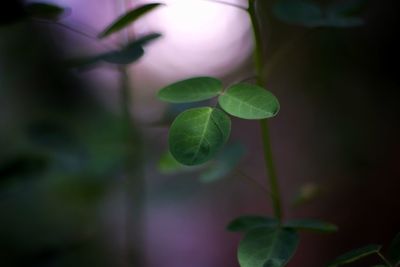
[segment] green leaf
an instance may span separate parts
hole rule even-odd
[[[275,116],[278,112],[280,107],[277,98],[273,94],[266,90],[261,87],[254,85],[245,83],[242,83],[231,86],[226,92],[220,96],[218,101],[220,105],[225,111],[231,115],[244,119],[262,119],[269,118]]]
[[[226,227],[228,231],[235,232],[246,232],[257,227],[264,227],[276,228],[278,225],[278,220],[274,218],[265,217],[263,216],[252,215],[249,215],[245,216],[241,216],[231,221]]]
[[[240,242],[238,252],[238,259],[241,267],[257,267],[261,266],[266,267],[282,267],[287,263],[294,253],[297,247],[299,240],[297,233],[295,231],[287,229],[275,229],[261,227],[255,228],[246,233],[244,239]]]
[[[390,245],[388,253],[389,255],[389,259],[395,267],[396,266],[400,264],[400,232],[399,232],[392,241]]]
[[[330,264],[329,263],[329,267],[332,267],[342,265],[353,262],[359,259],[375,253],[379,252],[382,246],[380,245],[372,244],[361,248],[356,249],[342,255],[337,258]]]
[[[40,3],[36,2],[38,3],[31,3],[26,6],[26,12],[27,12],[29,16],[42,19],[53,20],[58,20],[65,11],[65,9],[61,7],[52,4],[44,3]]]
[[[324,18],[323,13],[320,7],[316,4],[310,1],[302,0],[281,0],[274,6],[273,11],[274,14],[277,18],[286,23],[299,25],[307,27],[316,27],[324,25]]]
[[[214,182],[225,177],[232,172],[239,162],[243,156],[245,152],[244,146],[238,143],[237,143],[226,146],[222,151],[204,172],[202,172],[199,178],[201,182],[207,183]]]
[[[149,4],[143,5],[135,9],[129,11],[124,14],[118,18],[109,26],[102,32],[98,35],[99,38],[103,38],[124,28],[135,21],[140,18],[144,15],[161,5],[163,5],[159,3],[153,3]]]
[[[298,230],[314,231],[319,232],[325,232],[327,233],[336,232],[338,227],[330,223],[318,220],[308,219],[296,219],[294,220],[290,220],[283,225],[288,228],[292,228]]]
[[[168,86],[162,89],[158,93],[158,98],[161,100],[172,103],[184,103],[200,101],[212,98],[218,95],[222,90],[222,83],[217,79],[210,77],[196,77],[185,80],[179,81]]]
[[[231,122],[228,116],[219,109],[207,107],[188,109],[179,115],[172,124],[169,133],[169,146],[171,153],[175,158],[176,160],[185,165],[197,165],[205,162],[212,158],[221,148],[225,144],[228,139],[230,134]]]

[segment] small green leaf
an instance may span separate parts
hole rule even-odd
[[[400,265],[400,232],[399,232],[392,241],[390,245],[388,253],[389,255],[389,260],[391,261],[394,266]]]
[[[169,133],[169,146],[171,153],[177,161],[185,165],[197,165],[205,162],[212,158],[221,148],[225,144],[228,139],[230,134],[231,122],[229,117],[219,109],[207,107],[188,109],[179,115],[172,124]]]
[[[207,183],[214,182],[221,179],[225,177],[232,172],[239,162],[243,156],[245,152],[243,145],[237,143],[226,146],[222,151],[216,158],[216,159],[211,162],[209,167],[203,172],[201,174],[199,178],[201,182]]]
[[[36,2],[37,3],[31,3],[26,6],[26,12],[27,12],[29,16],[42,19],[53,20],[58,20],[65,11],[65,9],[61,7],[57,6],[53,4],[44,3],[40,3]]]
[[[228,231],[235,232],[246,232],[257,227],[264,227],[276,228],[278,225],[278,220],[274,218],[265,217],[263,216],[252,215],[249,215],[245,216],[241,216],[231,221],[226,227]]]
[[[217,79],[210,77],[196,77],[176,82],[160,90],[157,97],[161,100],[172,103],[186,103],[200,101],[212,98],[218,95],[222,90],[222,83]]]
[[[382,246],[380,245],[372,244],[367,246],[353,250],[340,256],[334,260],[330,265],[329,263],[329,267],[333,267],[353,262],[359,259],[375,253],[379,252]]]
[[[324,25],[323,19],[324,20],[323,12],[319,6],[313,2],[304,0],[281,0],[274,6],[273,11],[274,14],[277,18],[286,23],[299,25],[307,27],[316,27]]]
[[[295,231],[287,229],[275,229],[260,227],[253,229],[246,233],[244,239],[240,242],[238,252],[238,259],[241,267],[256,267],[260,266],[267,267],[282,267],[287,263],[294,253],[297,247],[299,241],[299,237]]]
[[[130,24],[134,22],[141,17],[162,4],[158,3],[153,3],[149,4],[143,5],[135,9],[129,11],[118,18],[109,26],[102,32],[98,35],[99,38],[103,38],[122,29]]]
[[[292,228],[298,230],[314,231],[319,232],[325,232],[327,233],[336,232],[338,227],[330,223],[318,220],[308,219],[296,219],[294,220],[290,220],[283,225],[288,228]]]
[[[262,119],[269,118],[274,116],[278,113],[279,109],[279,103],[277,99],[273,94],[266,90],[261,87],[255,85],[244,83],[234,85],[227,89],[225,93],[219,97],[219,104],[225,111],[231,115],[244,119]]]

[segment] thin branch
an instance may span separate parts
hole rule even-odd
[[[250,176],[246,174],[242,171],[238,169],[235,169],[236,173],[240,175],[242,177],[254,184],[255,186],[263,191],[263,193],[269,194],[273,194],[271,192],[255,179]]]
[[[393,265],[385,258],[387,257],[384,257],[379,251],[375,253],[377,253],[377,254],[388,267],[393,267]]]
[[[33,19],[35,22],[44,24],[51,25],[66,29],[67,30],[74,33],[78,34],[87,38],[91,40],[95,41],[96,44],[104,47],[108,49],[109,49],[113,48],[109,46],[104,44],[105,43],[100,43],[97,37],[97,36],[89,34],[89,33],[82,31],[71,26],[63,23],[51,21],[44,20],[38,19]]]

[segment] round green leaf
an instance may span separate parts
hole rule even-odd
[[[319,232],[323,232],[327,233],[336,232],[338,227],[330,223],[318,220],[310,219],[294,219],[296,220],[291,220],[287,222],[284,226],[288,228],[292,228],[298,230],[302,230]]]
[[[241,267],[256,267],[260,266],[267,267],[281,267],[285,265],[295,252],[299,241],[299,237],[295,231],[287,229],[275,229],[260,227],[247,232],[243,240],[240,242],[238,252],[238,259]]]
[[[157,97],[161,100],[172,103],[184,103],[200,101],[212,98],[218,95],[222,90],[222,83],[217,79],[210,77],[196,77],[185,80],[179,81],[168,86],[160,90]]]
[[[234,116],[245,119],[262,119],[269,118],[275,116],[278,112],[280,107],[277,98],[273,94],[261,87],[251,84],[241,83],[231,86],[225,93],[219,97],[219,103],[222,108],[228,113]]]
[[[230,134],[231,124],[230,118],[224,113],[218,109],[207,107],[188,109],[179,115],[172,124],[169,133],[169,146],[171,153],[177,161],[185,165],[197,165],[206,162],[214,156],[226,142]]]
[[[350,263],[355,261],[359,259],[375,253],[379,252],[382,246],[380,245],[370,244],[372,245],[367,245],[367,246],[356,249],[353,250],[340,256],[334,260],[330,265],[329,263],[329,267],[333,267]]]

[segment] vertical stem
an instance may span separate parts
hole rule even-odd
[[[281,204],[281,199],[278,180],[272,150],[270,138],[270,133],[268,123],[266,119],[260,121],[261,132],[262,136],[264,154],[264,158],[268,176],[268,182],[270,187],[272,204],[275,217],[281,222],[283,215]],[[249,5],[248,10],[252,24],[254,41],[255,48],[254,49],[254,57],[257,79],[257,84],[263,87],[265,86],[265,82],[263,76],[264,58],[263,54],[262,37],[259,23],[256,12],[256,0],[249,0]]]
[[[126,196],[126,219],[125,223],[126,241],[126,266],[135,266],[140,267],[144,266],[144,232],[145,228],[144,221],[145,182],[143,175],[142,168],[143,163],[142,158],[143,152],[141,135],[135,126],[130,110],[133,97],[133,89],[131,88],[128,70],[128,66],[120,66],[119,70],[121,77],[121,91],[120,98],[123,121],[122,122],[124,127],[123,132],[123,136],[125,148],[125,152],[123,166],[124,183]],[[121,32],[121,39],[124,45],[129,42],[129,31],[126,29]],[[125,11],[130,0],[119,0],[119,9]]]
[[[142,255],[144,251],[144,240],[143,236],[144,230],[144,211],[145,189],[145,183],[142,170],[142,155],[143,153],[141,135],[136,128],[130,113],[131,101],[131,91],[128,71],[126,67],[120,67],[121,81],[121,99],[123,122],[123,142],[125,149],[123,168],[123,177],[126,201],[126,218],[125,222],[126,242],[126,266],[143,266],[144,258]]]

